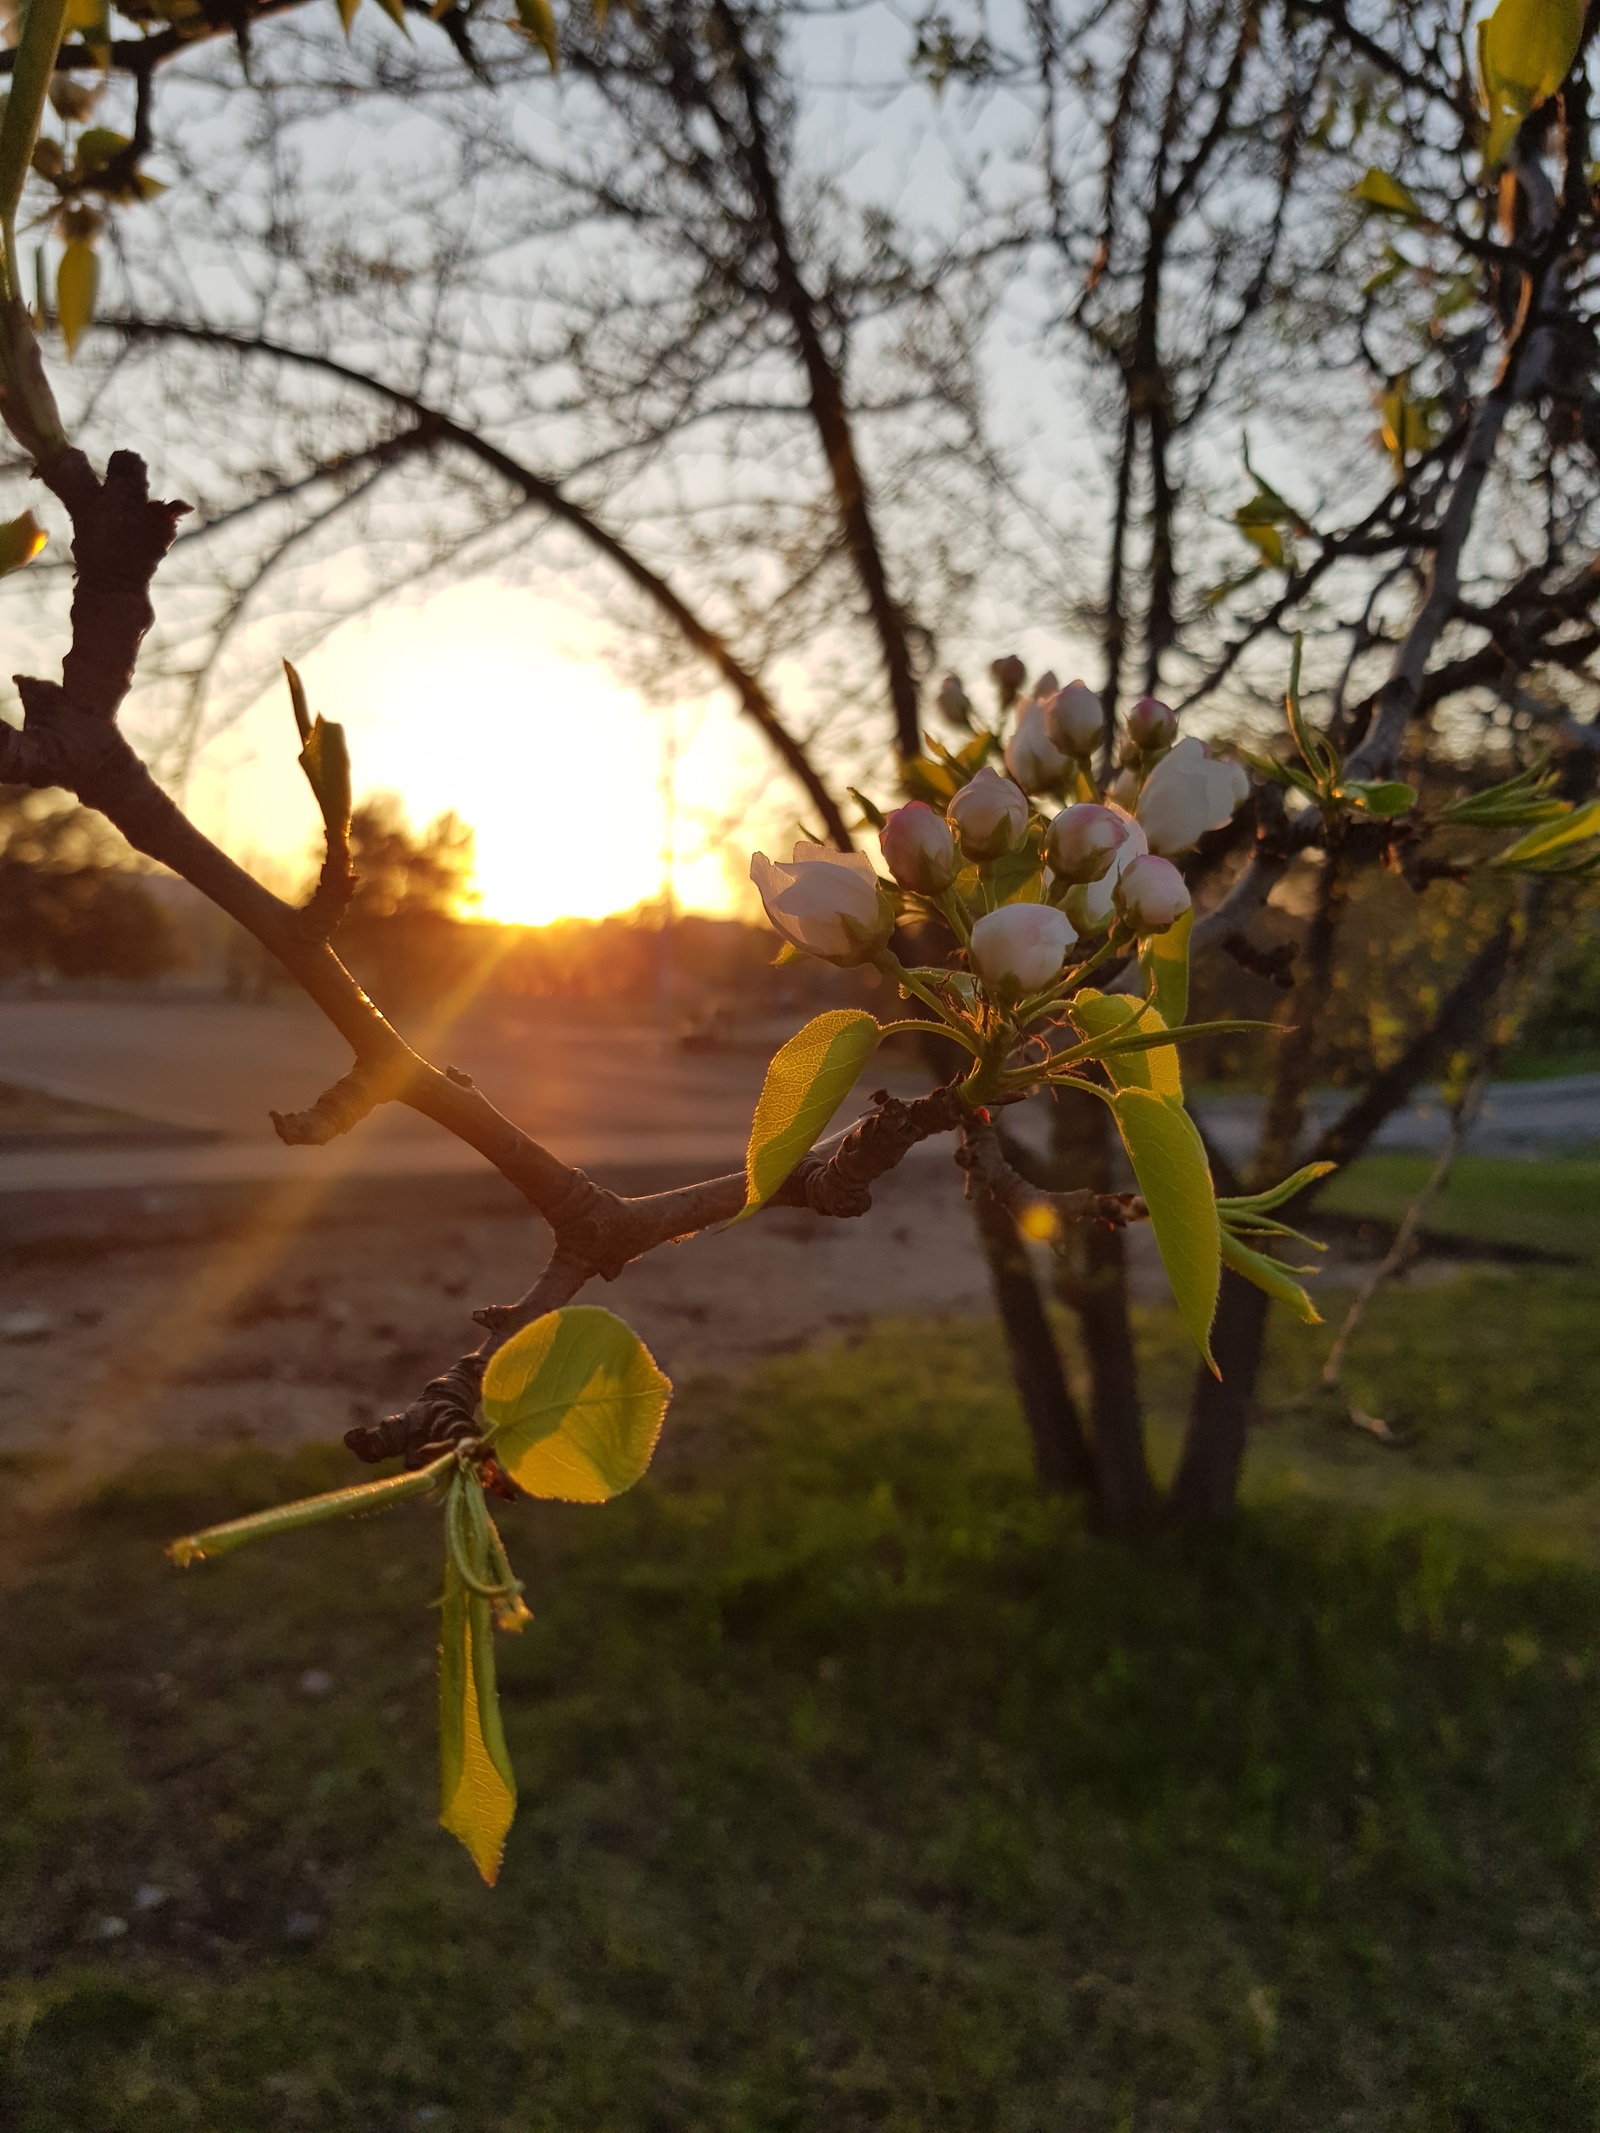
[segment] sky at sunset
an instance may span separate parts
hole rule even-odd
[[[607,670],[597,622],[546,599],[480,580],[348,625],[301,664],[312,708],[347,727],[357,796],[380,790],[398,794],[417,827],[450,808],[475,828],[481,915],[525,924],[627,909],[661,894],[666,843],[662,780],[669,714],[644,704]],[[762,746],[726,704],[709,698],[679,708],[675,885],[680,907],[716,913],[749,908],[748,852],[791,822],[795,804],[784,781],[772,777]],[[320,826],[300,771],[287,691],[279,684],[206,751],[191,788],[191,804],[202,826],[240,858],[264,859],[296,878],[307,870]]]

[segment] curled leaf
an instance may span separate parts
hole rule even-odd
[[[442,1603],[439,1671],[440,1823],[464,1845],[486,1884],[495,1884],[517,1801],[516,1782],[502,1728],[496,1684],[491,1602],[468,1590],[453,1560],[447,1553]]]

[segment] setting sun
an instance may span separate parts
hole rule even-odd
[[[312,707],[347,727],[357,793],[394,792],[418,828],[450,808],[475,830],[480,916],[533,925],[564,916],[602,916],[660,896],[667,869],[663,779],[670,714],[649,709],[607,672],[593,621],[502,585],[474,584],[449,590],[414,608],[392,609],[342,631],[303,665]],[[259,851],[297,869],[315,844],[315,813],[296,766],[288,702],[276,688],[209,751],[195,782],[196,811],[234,851]],[[674,890],[681,905],[724,912],[739,900],[744,850],[728,859],[700,826],[737,806],[737,792],[759,781],[757,752],[723,706],[679,712]]]

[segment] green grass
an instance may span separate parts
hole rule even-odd
[[[1426,1226],[1434,1232],[1498,1244],[1528,1246],[1589,1260],[1600,1258],[1600,1160],[1567,1158],[1526,1161],[1471,1156],[1459,1158],[1445,1186],[1426,1212]],[[1330,1211],[1399,1220],[1433,1168],[1433,1157],[1395,1154],[1366,1157],[1332,1183],[1319,1204]]]
[[[884,1330],[856,1348],[780,1363],[743,1388],[687,1387],[656,1474],[604,1511],[519,1505],[503,1521],[538,1620],[500,1648],[508,1729],[523,1796],[499,1888],[489,1893],[433,1821],[431,1642],[438,1532],[426,1508],[257,1548],[180,1576],[159,1557],[167,1536],[348,1474],[342,1456],[252,1457],[143,1470],[64,1526],[57,1553],[9,1603],[0,1664],[0,2122],[12,2133],[444,2129],[444,2133],[1035,2133],[1391,2129],[1398,2133],[1542,2133],[1600,2125],[1600,1951],[1595,1928],[1600,1733],[1600,1576],[1497,1530],[1501,1463],[1534,1462],[1553,1501],[1584,1462],[1564,1414],[1600,1377],[1592,1352],[1526,1397],[1521,1440],[1482,1443],[1441,1393],[1414,1454],[1388,1454],[1288,1420],[1264,1430],[1252,1504],[1226,1536],[1132,1552],[1087,1534],[1071,1507],[1037,1501],[993,1333],[958,1326]],[[1365,1367],[1419,1389],[1450,1327],[1527,1324],[1527,1286],[1488,1281],[1384,1303]],[[1187,1376],[1167,1313],[1141,1326],[1158,1384]],[[1274,1348],[1273,1398],[1289,1397],[1312,1359],[1293,1333]],[[1381,1347],[1414,1309],[1437,1313],[1413,1352]],[[1414,1498],[1392,1517],[1358,1508],[1373,1488]]]

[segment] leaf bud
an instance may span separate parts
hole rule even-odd
[[[966,858],[977,861],[996,858],[1018,847],[1026,832],[1029,815],[1027,798],[1018,785],[986,766],[951,798],[945,814]]]
[[[959,870],[959,857],[950,828],[934,809],[920,801],[910,802],[890,812],[878,837],[883,856],[893,878],[902,888],[924,895],[937,895],[952,884]]]

